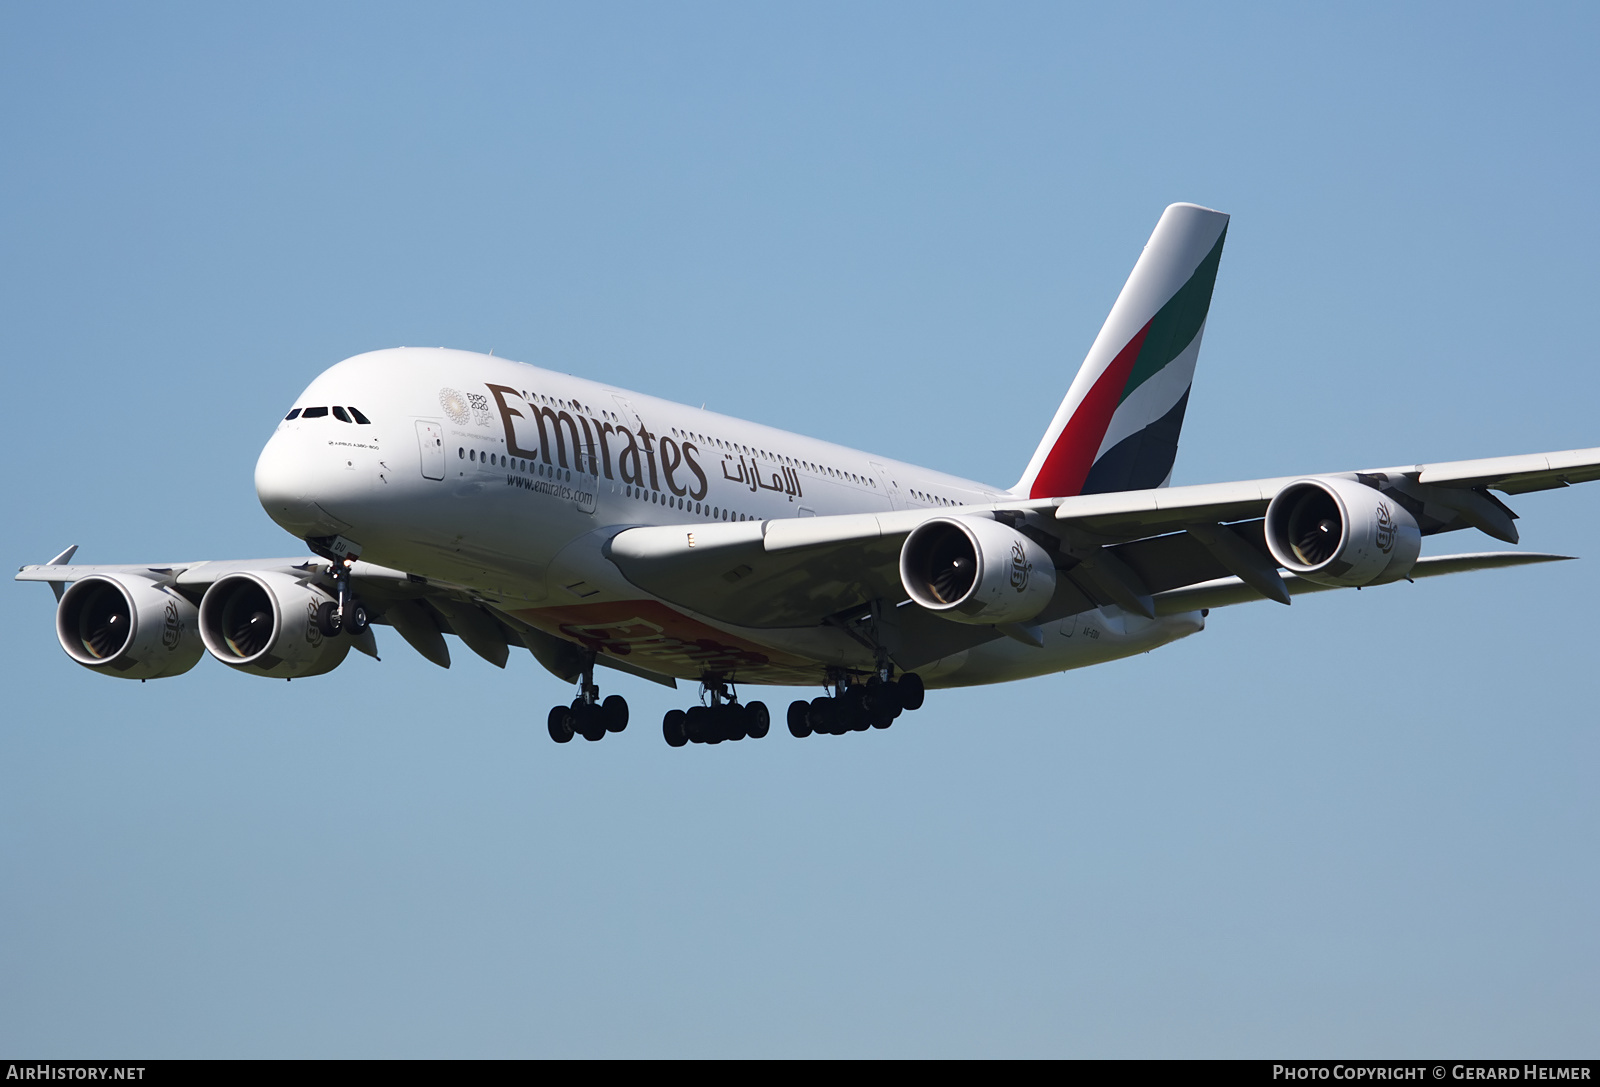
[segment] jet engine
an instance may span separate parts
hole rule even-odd
[[[174,590],[141,577],[93,573],[74,582],[63,593],[56,612],[57,635],[64,650],[77,663],[121,678],[138,679],[161,678],[183,674],[196,664],[202,653],[194,605]]]
[[[327,591],[290,574],[277,571],[254,571],[229,574],[212,584],[202,599],[199,610],[199,629],[206,648],[216,659],[242,672],[275,678],[297,678],[322,674],[338,666],[349,652],[352,640],[347,637],[324,637],[316,621],[317,607],[333,598]]]
[[[954,621],[973,624],[989,624],[1027,621],[1045,609],[1055,590],[1055,568],[1050,558],[1038,544],[1010,527],[985,517],[939,517],[923,522],[909,534],[901,550],[900,571],[903,587],[915,602]]]
[[[1292,482],[1275,494],[1265,515],[1265,538],[1273,557],[1293,574],[1321,584],[1340,587],[1380,584],[1405,578],[1415,564],[1420,550],[1420,530],[1410,513],[1391,498],[1355,481],[1337,478],[1310,478]]]

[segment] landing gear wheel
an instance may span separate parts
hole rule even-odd
[[[906,673],[899,678],[896,684],[900,698],[900,703],[905,710],[912,711],[919,709],[923,705],[925,694],[923,682],[916,673]]]
[[[723,736],[730,741],[739,741],[747,737],[748,715],[745,707],[736,703],[731,703],[721,706],[718,714],[721,719]]]
[[[839,732],[864,731],[869,727],[868,713],[864,703],[864,690],[859,687],[851,687],[837,700],[836,711],[840,726]]]
[[[866,685],[863,697],[863,703],[874,723],[879,719],[892,722],[901,712],[901,702],[896,684],[886,682],[874,676]],[[887,725],[880,725],[876,727],[887,727]]]
[[[759,739],[764,738],[770,730],[770,714],[764,703],[759,701],[753,701],[746,707],[745,726],[746,733],[750,738]]]
[[[626,728],[629,718],[629,710],[625,699],[619,695],[613,695],[606,698],[600,707],[602,711],[606,730],[615,733],[620,733]]]
[[[714,705],[707,707],[701,707],[703,714],[703,728],[704,742],[712,745],[719,744],[729,738],[728,727],[730,723],[725,707]]]
[[[322,635],[329,638],[337,636],[340,631],[337,603],[331,601],[324,601],[317,607],[315,620],[317,628]]]
[[[686,712],[684,730],[690,742],[701,743],[710,742],[710,712],[705,706],[693,706]]]
[[[343,619],[342,626],[344,632],[354,637],[358,637],[368,629],[369,623],[369,617],[364,605],[357,602],[352,602]]]
[[[812,729],[819,734],[836,734],[837,716],[834,703],[831,698],[819,696],[810,702],[808,720]]]
[[[600,708],[577,699],[571,706],[576,731],[588,741],[598,741],[606,736],[606,724]]]
[[[685,729],[686,714],[682,711],[677,709],[666,712],[663,721],[663,734],[668,745],[676,748],[684,746],[689,742]]]
[[[558,743],[567,743],[573,738],[574,732],[571,720],[571,712],[567,706],[557,705],[550,710],[548,717],[548,729],[551,739]]]
[[[810,722],[810,703],[798,700],[791,702],[787,712],[787,719],[788,729],[795,738],[805,738],[812,734],[813,728]]]

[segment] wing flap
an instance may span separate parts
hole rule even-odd
[[[1161,593],[1154,598],[1156,615],[1170,615],[1206,608],[1215,608],[1268,599],[1263,593],[1235,577],[1226,577]],[[1408,580],[1466,572],[1570,560],[1573,556],[1528,552],[1485,552],[1420,558],[1411,572]],[[1280,572],[1284,587],[1291,596],[1332,590],[1338,587],[1310,581],[1285,572]]]
[[[1422,465],[1409,469],[1421,483],[1466,488],[1484,487],[1510,494],[1557,488],[1572,484],[1600,479],[1600,448],[1583,449]]]

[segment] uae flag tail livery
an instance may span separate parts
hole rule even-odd
[[[1181,202],[1167,207],[1014,492],[1032,498],[1062,497],[1163,487],[1169,482],[1229,220],[1224,213]]]

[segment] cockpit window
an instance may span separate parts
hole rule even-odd
[[[302,414],[305,419],[326,417],[328,414],[328,408],[324,406],[306,408]]]
[[[292,409],[286,416],[284,420],[288,421],[296,419],[301,413],[301,409],[299,408]]]
[[[340,406],[335,406],[331,409],[334,415],[340,422],[349,423],[352,421],[345,409]]]
[[[370,420],[354,406],[347,408],[357,424],[366,425],[370,425]]]

